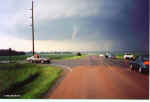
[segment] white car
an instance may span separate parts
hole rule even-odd
[[[128,53],[124,55],[124,59],[133,59],[135,57],[133,56],[135,55],[131,54]]]
[[[29,62],[34,63],[50,63],[52,61],[50,59],[42,57],[36,58],[34,56],[30,56],[32,57],[28,57],[26,60]]]
[[[100,57],[104,57],[104,54],[99,54]]]

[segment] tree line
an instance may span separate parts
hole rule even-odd
[[[25,52],[21,51],[17,51],[9,49],[0,49],[0,56],[8,56],[21,55],[25,55]]]

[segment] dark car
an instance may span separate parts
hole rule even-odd
[[[138,71],[142,73],[143,72],[148,72],[149,70],[149,56],[140,56],[138,57],[137,57],[132,61],[129,63],[131,70],[135,70],[138,69]]]
[[[115,55],[114,55],[111,53],[106,53],[105,56],[105,58],[111,58],[115,59],[116,58]]]

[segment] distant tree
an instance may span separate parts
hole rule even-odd
[[[21,52],[9,49],[0,49],[0,56],[8,56],[12,55],[10,56],[19,55],[25,55],[25,52],[19,51]]]
[[[81,56],[83,55],[79,52],[78,51],[77,56]]]

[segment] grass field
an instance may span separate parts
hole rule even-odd
[[[88,55],[85,55],[79,56],[72,54],[68,55],[70,54],[66,55],[68,54],[65,55],[65,54],[61,55],[54,55],[44,56],[54,60],[62,60],[73,59],[77,59],[82,58],[86,56]]]
[[[135,59],[137,56],[149,55],[150,54],[140,53],[135,53],[133,54],[134,56]],[[116,58],[121,59],[123,59],[124,54],[116,54]]]
[[[20,64],[16,62],[18,61],[22,61],[29,57],[33,55],[21,55],[19,56],[11,56],[11,61],[15,61],[16,63],[4,64],[0,64],[0,98],[20,98],[27,99],[40,98],[42,94],[44,94],[53,84],[59,77],[62,70],[59,69],[59,68],[52,66],[43,65],[37,64],[30,64],[28,63]],[[78,56],[74,54],[41,54],[41,56],[52,59],[53,60],[61,60],[72,59],[76,59],[81,58],[87,56],[87,55]],[[0,61],[4,61],[9,60],[9,56],[0,56]],[[19,97],[6,97],[6,95],[11,95],[9,94],[18,95],[22,95]]]
[[[124,54],[117,54],[116,57],[118,59],[123,59]]]
[[[20,95],[20,97],[17,97],[18,98],[28,99],[39,98],[46,92],[48,91],[48,90],[55,82],[60,75],[62,71],[62,70],[56,67],[52,66],[41,65],[29,64],[0,64],[0,97],[3,98],[16,98],[16,97],[5,97],[5,95],[12,95],[10,94],[16,95]]]
[[[53,60],[57,60],[70,59],[76,59],[81,58],[85,56],[86,56],[88,55],[77,56],[74,54],[40,54],[41,56],[49,58]],[[19,61],[24,60],[28,57],[33,56],[31,55],[19,55],[17,56],[11,56],[11,60],[15,61]],[[7,60],[9,60],[9,56],[0,56],[0,61]]]
[[[30,55],[19,55],[15,56],[12,56],[11,55],[11,60],[16,61],[21,60],[25,60],[26,58],[32,56]],[[10,59],[9,56],[0,56],[0,61],[7,60],[9,60]]]

